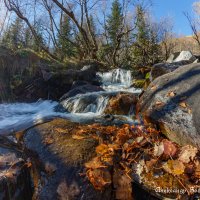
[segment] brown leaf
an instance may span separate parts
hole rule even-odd
[[[87,136],[74,134],[72,136],[73,139],[80,140],[87,138]]]
[[[111,176],[109,171],[105,169],[96,169],[92,170],[88,170],[87,172],[87,176],[90,182],[91,182],[95,189],[100,190],[101,190],[106,186],[111,184]]]
[[[96,153],[100,155],[102,155],[108,152],[109,147],[107,146],[109,145],[104,144],[100,144],[100,145],[96,147]]]
[[[188,108],[188,113],[191,114],[192,114],[192,112],[191,108]]]
[[[179,175],[183,174],[185,170],[185,166],[184,165],[181,161],[177,160],[168,160],[168,162],[167,162],[163,165],[163,169],[167,172],[174,175]]]
[[[160,101],[156,101],[155,105],[156,103],[156,106],[161,106],[165,105],[165,103]]]
[[[54,139],[52,138],[45,138],[44,143],[45,145],[49,145],[53,143],[54,141]]]
[[[166,95],[169,97],[174,97],[176,94],[172,91],[171,91]]]
[[[183,108],[187,108],[187,106],[186,102],[182,101],[184,102],[180,102],[179,105],[180,106]]]
[[[85,162],[85,167],[89,169],[95,169],[102,168],[106,168],[107,166],[102,163],[99,157],[96,157],[94,158],[90,161],[86,163]]]
[[[55,128],[54,130],[59,133],[67,133],[67,131],[65,129],[61,128],[57,127],[59,128]]]
[[[151,87],[151,90],[156,90],[157,88],[157,86],[155,85]]]
[[[177,150],[177,148],[174,143],[166,139],[165,139],[162,141],[164,146],[164,150],[163,154],[166,156],[171,156],[172,157],[176,154]]]
[[[185,145],[187,146],[183,146],[181,149],[181,153],[180,151],[179,156],[178,160],[179,160],[184,163],[189,163],[192,159],[193,161],[198,151],[197,148],[190,145]]]

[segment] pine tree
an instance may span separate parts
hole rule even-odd
[[[117,37],[118,35],[121,31],[122,26],[123,22],[122,8],[120,4],[119,0],[114,0],[112,4],[111,11],[111,13],[109,17],[108,15],[107,25],[106,29],[107,27],[108,36],[110,41],[110,45],[113,47],[115,47],[117,43]]]
[[[64,15],[62,23],[60,25],[60,33],[58,35],[58,47],[57,51],[59,55],[62,60],[67,57],[70,57],[74,55],[74,49],[72,43],[70,42],[72,39],[72,32],[71,34],[72,28],[69,17],[66,15]]]
[[[12,24],[11,22],[11,24],[8,28],[4,33],[1,43],[11,49],[15,50],[22,47],[23,45],[23,20],[19,19],[21,18],[16,18]]]
[[[133,60],[134,64],[138,67],[143,67],[145,66],[154,64],[158,59],[159,51],[159,47],[157,39],[157,34],[155,28],[151,22],[147,20],[146,13],[142,6],[138,5],[136,8],[136,26],[135,41],[132,48]]]

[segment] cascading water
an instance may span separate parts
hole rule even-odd
[[[141,91],[142,90],[131,87],[132,82],[132,78],[131,71],[129,70],[119,69],[115,69],[109,72],[101,73],[97,73],[97,74],[100,78],[102,82],[102,88],[107,91],[124,91],[134,93],[140,93]]]
[[[115,95],[122,91],[133,93],[140,93],[141,91],[134,88],[130,88],[131,84],[131,72],[126,70],[120,69],[115,69],[110,72],[102,73],[96,73],[100,78],[102,82],[102,87],[105,91],[87,93],[85,94],[79,94],[73,97],[71,97],[61,102],[61,105],[65,108],[66,112],[56,112],[56,107],[59,106],[59,102],[47,101],[39,101],[35,103],[26,103],[4,104],[0,104],[0,135],[8,132],[21,130],[43,121],[45,118],[62,117],[67,118],[73,121],[78,122],[84,122],[88,121],[93,120],[97,117],[102,115],[107,105],[110,98]]]
[[[61,103],[64,108],[69,112],[74,113],[86,113],[99,115],[102,114],[108,102],[109,98],[108,98],[106,93],[104,92],[92,92],[94,93],[81,94],[77,95],[74,97],[69,98]]]

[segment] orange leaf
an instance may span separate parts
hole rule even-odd
[[[167,172],[174,175],[179,175],[183,174],[185,170],[185,166],[184,165],[181,161],[175,160],[168,160],[168,162],[163,165],[163,169]]]
[[[157,86],[155,85],[151,87],[151,90],[156,90],[157,88]]]
[[[179,107],[180,106],[184,108],[187,108],[187,106],[186,102],[183,102],[179,103]]]
[[[176,94],[172,91],[171,91],[166,95],[169,97],[174,97],[175,95]]]

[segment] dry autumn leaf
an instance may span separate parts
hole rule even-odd
[[[151,87],[151,90],[156,90],[157,88],[157,86],[155,85]]]
[[[197,148],[190,145],[185,145],[187,146],[183,146],[181,149],[181,151],[180,151],[178,160],[179,160],[184,163],[189,163],[192,159],[193,161],[198,151]]]
[[[169,97],[174,97],[176,94],[172,91],[171,91],[166,95]]]
[[[110,185],[111,183],[111,176],[109,171],[105,169],[95,169],[93,170],[88,170],[87,172],[87,176],[90,182],[91,182],[95,189],[100,190],[102,190],[106,185]]]
[[[54,141],[54,139],[52,138],[45,138],[44,143],[44,144],[49,145],[53,143]]]
[[[165,104],[164,103],[160,101],[156,101],[156,103],[154,103],[158,106]]]
[[[86,163],[85,162],[85,167],[89,169],[96,169],[100,168],[104,168],[108,167],[104,165],[101,161],[99,157],[96,157],[94,158],[90,161]]]
[[[153,155],[157,157],[161,156],[163,154],[164,150],[164,145],[162,142],[159,144],[155,144],[154,149],[154,151]]]
[[[165,139],[161,142],[163,142],[164,148],[163,154],[166,156],[169,156],[173,157],[176,153],[178,149],[177,148],[174,143],[166,139]]]
[[[167,172],[174,175],[179,175],[183,174],[185,170],[185,166],[184,165],[181,161],[177,160],[168,160],[168,162],[167,162],[163,165],[163,169]]]
[[[180,106],[183,108],[187,108],[187,106],[186,102],[180,102],[179,105]]]

